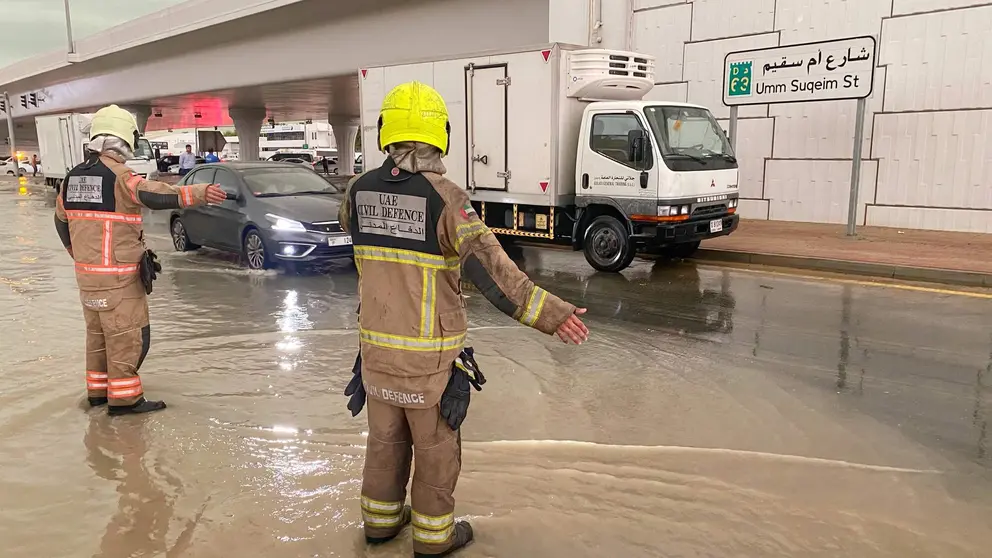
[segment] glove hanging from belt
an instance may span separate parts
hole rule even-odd
[[[451,429],[457,431],[466,417],[471,395],[470,386],[480,392],[486,380],[474,358],[474,349],[466,346],[453,364],[451,376],[440,401],[440,414],[447,422]]]
[[[361,369],[362,360],[360,350],[353,368],[353,378],[349,383],[345,390],[344,395],[350,397],[347,407],[351,412],[353,417],[358,415],[362,410],[366,401],[366,391],[362,380]]]
[[[151,294],[153,289],[153,282],[157,277],[157,273],[162,272],[162,267],[158,260],[157,256],[151,249],[147,249],[143,255],[139,265],[140,278],[145,290],[146,294]]]

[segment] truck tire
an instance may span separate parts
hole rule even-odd
[[[618,219],[610,215],[603,215],[598,217],[592,222],[587,230],[583,249],[587,262],[595,269],[606,272],[618,272],[628,267],[636,255],[635,245],[631,239],[627,229]]]

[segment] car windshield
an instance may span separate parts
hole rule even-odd
[[[303,168],[261,168],[244,170],[243,177],[251,192],[257,197],[270,197],[315,194],[326,194],[337,193],[337,189],[313,172]]]
[[[717,122],[709,111],[703,108],[683,107],[650,106],[645,108],[645,114],[663,154],[667,156],[680,155],[691,158],[708,158],[712,157],[733,158],[733,150]]]
[[[151,159],[155,156],[151,148],[150,143],[147,139],[142,138],[138,140],[138,141],[134,151],[134,155],[136,159],[142,159],[140,158]]]

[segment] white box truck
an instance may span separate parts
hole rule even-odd
[[[451,127],[449,155],[444,159],[450,179],[466,188],[480,216],[497,236],[567,244],[585,253],[587,261],[598,270],[616,272],[628,267],[638,250],[683,257],[691,255],[705,239],[732,233],[738,225],[738,164],[727,137],[708,108],[690,104],[642,100],[654,86],[654,58],[638,53],[555,44],[541,48],[483,54],[452,59],[361,69],[359,74],[363,146],[378,145],[378,115],[383,98],[392,87],[412,79],[432,85],[446,99]],[[386,156],[365,146],[368,169],[380,166]]]
[[[40,116],[36,118],[36,127],[38,135],[39,148],[46,184],[57,188],[70,170],[82,162],[85,155],[85,147],[88,142],[92,114],[68,113],[58,115]],[[158,172],[157,163],[149,141],[141,137],[134,151],[136,157],[126,162],[127,166],[137,174],[147,178],[156,178]]]

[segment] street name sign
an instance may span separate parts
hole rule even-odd
[[[728,53],[725,58],[723,86],[723,103],[728,106],[786,103],[868,98],[872,93],[876,50],[875,37],[865,36],[812,43],[792,45]]]

